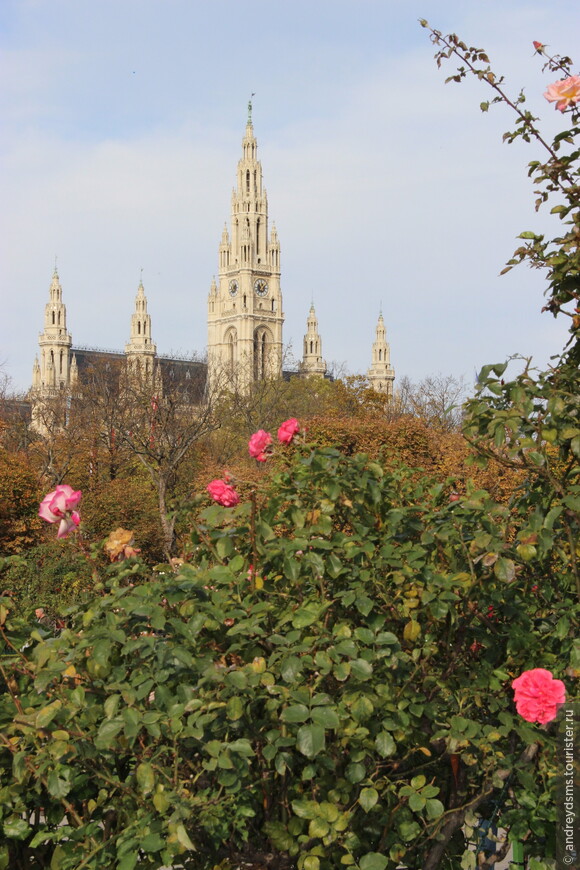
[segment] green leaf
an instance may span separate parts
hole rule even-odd
[[[60,777],[57,770],[54,770],[49,773],[47,780],[47,785],[49,793],[54,797],[58,799],[65,797],[70,791],[72,787],[72,784],[69,777],[65,778]]]
[[[303,799],[292,801],[292,807],[293,811],[298,818],[313,819],[319,814],[319,805],[316,801],[310,800]]]
[[[375,740],[375,746],[380,756],[384,758],[393,755],[396,751],[396,744],[391,734],[382,730],[377,736]]]
[[[515,565],[513,561],[504,557],[499,557],[493,568],[495,576],[502,582],[511,582],[515,576]]]
[[[386,856],[382,854],[374,852],[370,852],[362,856],[359,862],[360,870],[385,870],[389,862]]]
[[[413,812],[419,812],[425,807],[426,801],[420,794],[415,793],[410,795],[408,803],[410,808]]]
[[[354,784],[362,781],[366,776],[366,769],[364,765],[360,763],[352,763],[347,766],[345,773],[346,779],[350,782]]]
[[[241,738],[234,741],[228,745],[228,749],[232,752],[247,757],[253,756],[255,754],[253,749],[249,740],[245,738]]]
[[[329,553],[329,554],[326,560],[326,568],[328,575],[334,579],[336,579],[343,569],[342,561],[333,553]]]
[[[440,817],[444,813],[445,809],[444,805],[440,800],[436,799],[426,799],[426,814],[429,819],[435,819]]]
[[[159,851],[165,847],[165,839],[154,833],[150,833],[141,840],[139,847],[144,851],[150,853]]]
[[[46,727],[54,718],[62,707],[62,703],[60,700],[56,700],[40,710],[37,714],[35,723],[37,728],[42,729]]]
[[[5,820],[3,824],[3,828],[4,834],[7,838],[12,839],[22,840],[26,838],[32,830],[27,822],[23,819],[19,817],[12,817]]]
[[[227,718],[233,721],[239,720],[244,715],[244,708],[240,697],[237,695],[231,697],[226,704],[226,710]]]
[[[313,855],[309,855],[305,857],[303,865],[303,870],[319,870],[320,865],[320,861],[318,857]]]
[[[364,811],[368,813],[377,803],[379,796],[377,790],[371,787],[362,789],[358,799],[358,801]]]
[[[416,838],[421,832],[420,826],[415,821],[404,821],[397,827],[401,836],[405,841],[409,842]]]
[[[297,747],[300,752],[308,758],[313,758],[325,749],[325,731],[321,726],[315,725],[304,725],[298,729],[297,736]]]
[[[183,824],[178,824],[176,828],[176,833],[178,841],[188,850],[195,851],[195,847],[188,835]]]
[[[330,827],[327,821],[321,818],[316,818],[311,821],[309,825],[308,832],[309,837],[314,838],[321,838],[327,835],[330,829]]]
[[[281,719],[286,722],[297,723],[302,723],[308,720],[310,713],[309,708],[302,704],[296,704],[298,705],[293,705],[284,709],[281,714]]]
[[[136,776],[141,792],[145,795],[150,793],[153,789],[155,782],[154,772],[152,766],[148,763],[143,762],[137,766],[136,772]]]
[[[350,674],[351,668],[350,662],[342,662],[334,666],[333,671],[334,676],[338,681],[343,682],[348,678]]]
[[[324,706],[312,708],[311,717],[313,722],[326,728],[335,729],[339,727],[340,721],[338,716],[334,709]]]
[[[307,605],[299,609],[294,616],[292,620],[292,624],[294,628],[298,629],[306,627],[312,624],[318,620],[322,609],[318,606],[312,605]]]
[[[280,672],[283,679],[287,682],[294,682],[301,672],[303,667],[300,659],[296,656],[290,656],[283,661],[280,667]]]
[[[366,681],[372,676],[373,670],[371,664],[364,659],[359,658],[352,661],[351,664],[351,670],[352,676],[361,681]]]
[[[134,870],[137,864],[139,857],[138,849],[136,846],[135,850],[123,856],[123,857],[119,862],[117,866],[117,870]]]
[[[110,719],[114,717],[118,709],[121,698],[121,696],[117,694],[108,697],[105,701],[103,706],[106,718]]]
[[[111,747],[115,741],[116,736],[124,726],[124,720],[120,717],[103,721],[100,726],[98,733],[94,740],[94,744],[97,749],[107,749]]]
[[[124,726],[124,733],[127,738],[134,738],[140,732],[140,717],[138,711],[131,707],[127,707],[122,710],[121,716]]]

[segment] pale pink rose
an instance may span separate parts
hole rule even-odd
[[[240,501],[240,497],[235,488],[229,485],[224,480],[216,479],[208,484],[207,489],[208,492],[214,501],[223,506],[230,507],[237,505]]]
[[[266,452],[268,447],[272,441],[272,436],[267,432],[263,430],[259,430],[252,435],[249,441],[248,447],[250,455],[255,458],[259,462],[265,462],[270,454]]]
[[[45,496],[39,507],[39,516],[48,522],[54,523],[61,519],[67,511],[70,511],[78,505],[82,497],[81,491],[75,491],[68,485],[64,484],[56,487],[54,491]]]
[[[296,418],[290,418],[283,422],[278,430],[278,439],[281,443],[290,444],[295,436],[300,430],[300,426]]]
[[[45,615],[45,612],[43,608],[36,608],[35,611],[35,615],[38,620],[42,619]]]
[[[580,76],[571,76],[549,85],[543,96],[550,102],[556,102],[556,108],[563,113],[568,106],[580,101]]]
[[[57,538],[67,537],[80,524],[80,515],[73,509],[80,503],[82,496],[81,491],[74,491],[69,485],[61,484],[44,498],[39,507],[39,516],[50,523],[59,523]]]
[[[566,696],[564,683],[560,680],[554,679],[551,672],[542,668],[536,668],[524,672],[516,679],[512,683],[517,712],[527,721],[545,724],[553,720],[557,714],[558,705],[565,702]]]

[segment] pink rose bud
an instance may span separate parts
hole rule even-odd
[[[240,497],[235,488],[229,485],[224,481],[219,479],[215,479],[207,485],[207,490],[214,501],[223,506],[228,507],[232,507],[238,504],[240,500]]]
[[[278,430],[278,439],[281,443],[290,444],[295,436],[300,430],[300,426],[296,418],[290,418],[282,423]]]
[[[544,47],[543,43],[539,42],[540,41],[533,40],[533,45],[536,51],[540,52]]]
[[[254,457],[259,462],[265,462],[269,456],[269,452],[266,451],[272,441],[272,436],[264,430],[259,430],[251,436],[248,445],[250,456]]]

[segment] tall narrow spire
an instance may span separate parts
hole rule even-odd
[[[231,228],[224,227],[219,245],[219,268],[217,284],[212,284],[208,298],[208,358],[210,386],[215,386],[225,376],[236,380],[236,388],[247,392],[253,380],[281,376],[282,360],[282,332],[283,316],[280,283],[280,246],[275,227],[268,233],[268,201],[263,182],[261,163],[258,159],[258,146],[252,123],[252,102],[250,97],[245,133],[242,140],[242,154],[237,166],[236,181],[231,200]]]
[[[70,350],[72,343],[72,339],[66,328],[66,307],[63,301],[59,275],[55,264],[49,290],[49,300],[45,306],[44,321],[44,331],[39,335],[40,363],[34,365],[33,374],[33,383],[35,387],[41,394],[50,395],[53,390],[67,388],[70,383]]]
[[[324,376],[327,368],[326,363],[322,357],[322,343],[321,338],[318,332],[318,323],[313,302],[312,302],[307,320],[307,332],[304,336],[303,345],[303,359],[301,365],[301,373],[304,377],[315,376]]]
[[[371,387],[378,392],[385,393],[388,399],[391,400],[393,396],[393,385],[395,378],[395,372],[390,363],[390,348],[386,338],[386,331],[382,311],[379,315],[376,330],[376,337],[372,349],[372,363],[367,375]]]
[[[144,373],[153,375],[153,364],[156,353],[156,346],[152,339],[151,332],[151,318],[147,310],[147,301],[142,280],[140,280],[135,300],[135,307],[131,319],[131,328],[130,339],[124,348],[130,367],[135,368],[140,365]]]

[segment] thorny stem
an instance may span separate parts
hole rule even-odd
[[[436,45],[443,44],[449,52],[448,57],[453,54],[461,60],[476,77],[486,82],[517,115],[525,127],[546,150],[557,165],[561,162],[556,152],[543,137],[538,129],[534,124],[531,117],[523,113],[518,106],[507,94],[497,82],[494,73],[489,70],[484,72],[478,71],[466,54],[466,50],[454,34],[444,38],[441,32],[430,27],[427,22],[422,21],[422,26],[426,27],[431,34],[431,41]],[[570,175],[559,165],[559,171],[569,186],[574,186],[574,182]],[[555,182],[565,195],[569,190],[560,179],[558,175],[550,179]],[[442,51],[436,55],[438,64],[440,66]],[[485,61],[487,61],[487,57],[484,53]]]

